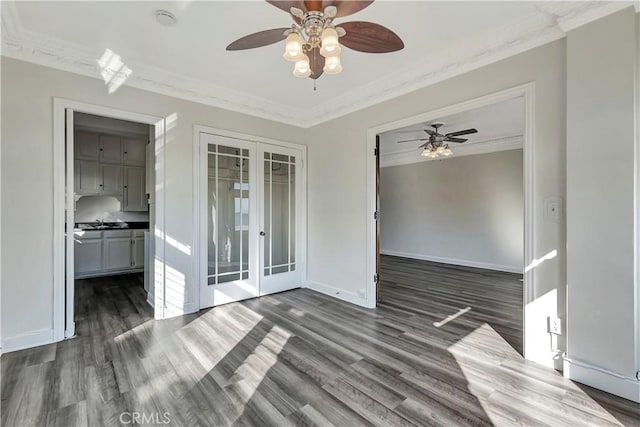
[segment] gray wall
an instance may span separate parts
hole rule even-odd
[[[384,252],[394,255],[507,271],[522,272],[523,268],[524,199],[523,190],[523,151],[521,149],[432,161],[382,168],[380,204],[381,218],[381,247]]]
[[[365,293],[371,282],[367,264],[367,222],[372,215],[367,204],[366,163],[368,155],[366,133],[368,128],[424,113],[530,82],[535,82],[535,140],[533,145],[536,210],[533,214],[535,259],[557,249],[557,256],[538,265],[525,308],[528,321],[525,336],[527,358],[552,366],[558,350],[564,350],[563,338],[553,344],[547,330],[547,316],[565,315],[565,231],[563,222],[545,221],[543,203],[548,196],[565,198],[565,40],[560,40],[450,79],[314,127],[310,131],[308,181],[308,274],[310,285],[325,292],[356,302],[365,303]]]
[[[198,124],[286,141],[303,142],[307,133],[301,129],[250,116],[169,97],[124,86],[109,96],[103,81],[2,57],[2,130],[1,202],[3,207],[1,228],[2,266],[2,340],[27,338],[34,334],[43,334],[52,329],[53,317],[53,142],[53,96],[162,117],[174,116],[175,120],[166,134],[166,184],[163,188],[166,206],[164,234],[187,247],[194,247],[193,227],[192,158],[193,124]],[[193,281],[193,269],[191,256],[170,245],[166,245],[166,265],[178,279],[172,285],[176,293],[183,292],[184,300],[178,310],[195,304],[191,289]]]
[[[637,94],[637,19],[631,7],[615,14],[569,32],[567,39],[567,225],[567,273],[569,305],[567,314],[568,336],[568,356],[575,361],[633,379],[638,368],[635,345],[637,323],[634,314],[636,307],[634,268],[637,255],[634,250],[635,199],[637,195],[634,160],[637,156],[633,122],[639,118],[634,98]]]

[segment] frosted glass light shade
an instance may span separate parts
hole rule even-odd
[[[297,32],[292,32],[287,36],[285,44],[285,51],[283,55],[284,59],[291,62],[296,62],[300,60],[302,55],[304,55],[303,50],[303,41],[301,36]]]
[[[302,58],[300,60],[296,61],[293,73],[295,77],[304,78],[309,77],[311,73],[310,65],[308,56],[306,54],[302,54]]]
[[[339,55],[340,48],[338,40],[338,33],[334,28],[328,27],[323,30],[321,37],[321,47],[320,52],[322,56],[329,57]]]
[[[340,61],[340,57],[338,56],[332,56],[334,57],[330,57],[326,58],[324,68],[323,66],[323,71],[327,74],[339,74],[343,69],[343,68]]]

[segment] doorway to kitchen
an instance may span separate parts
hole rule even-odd
[[[100,301],[107,305],[123,295],[108,295],[107,288],[110,283],[114,289],[122,289],[123,283],[139,296],[137,301],[154,306],[148,313],[157,312],[156,283],[159,271],[154,273],[154,258],[162,257],[161,245],[157,245],[155,233],[148,233],[163,222],[162,208],[164,195],[155,193],[157,175],[163,176],[162,151],[164,136],[164,119],[66,100],[54,99],[54,243],[54,339],[58,341],[75,335],[75,320],[90,313],[89,307],[82,308],[82,300]],[[96,298],[95,291],[107,293]]]

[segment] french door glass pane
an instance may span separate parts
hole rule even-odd
[[[249,222],[249,162],[247,150],[240,150],[233,147],[209,145],[208,168],[208,228],[207,232],[208,246],[208,284],[213,285],[243,279],[248,279],[249,244],[248,240]]]
[[[275,153],[265,153],[264,168],[264,219],[266,235],[264,239],[264,276],[287,272],[295,270],[295,158]]]

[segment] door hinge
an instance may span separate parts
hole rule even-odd
[[[377,283],[379,281],[379,277],[378,274],[374,274],[374,283]]]
[[[374,156],[378,156],[378,148],[374,148]]]
[[[376,222],[379,218],[379,211],[375,211],[374,214],[374,220],[376,220]]]

